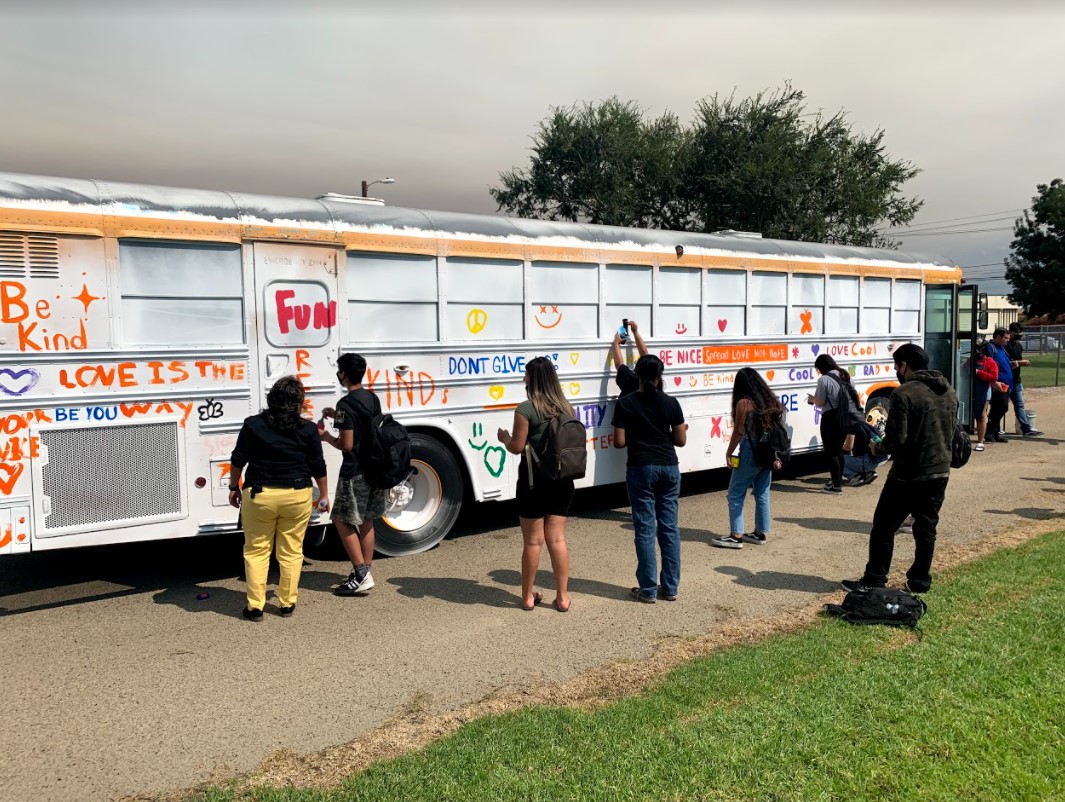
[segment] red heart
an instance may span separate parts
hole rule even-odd
[[[674,377],[674,382],[676,386],[680,386],[682,379],[679,375]]]
[[[724,332],[726,328],[728,323],[727,319],[719,319],[717,322],[718,327],[720,332]]]

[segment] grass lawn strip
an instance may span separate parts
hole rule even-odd
[[[419,752],[373,765],[335,788],[216,788],[196,797],[207,802],[236,799],[275,800],[602,799],[808,800],[827,799],[1065,799],[1065,621],[1065,533],[1058,533],[983,558],[934,588],[922,642],[909,632],[824,621],[797,634],[771,636],[758,644],[723,650],[681,666],[650,690],[595,709],[537,708],[476,720]]]

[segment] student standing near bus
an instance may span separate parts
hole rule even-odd
[[[640,602],[653,603],[660,597],[668,601],[677,600],[680,577],[680,554],[679,513],[680,471],[676,448],[686,445],[687,427],[679,401],[664,392],[662,386],[663,363],[656,355],[644,355],[636,362],[635,373],[639,381],[639,390],[617,401],[612,421],[615,448],[628,448],[626,477],[635,536],[637,586],[631,589],[632,596]],[[661,550],[662,562],[661,574],[657,571],[656,539]]]
[[[566,521],[575,490],[573,480],[553,480],[531,463],[527,447],[542,456],[550,422],[558,416],[574,417],[572,407],[565,398],[554,364],[546,357],[536,357],[527,364],[524,379],[528,398],[516,407],[513,423],[513,435],[501,427],[497,432],[498,441],[512,454],[521,455],[516,492],[519,521],[524,539],[521,563],[521,608],[531,612],[542,600],[542,594],[533,589],[543,546],[547,544],[556,586],[556,596],[552,605],[560,612],[568,612],[571,601],[568,593],[569,553],[565,537]]]
[[[1026,412],[1024,402],[1023,385],[1021,379],[1021,368],[1030,365],[1030,361],[1024,358],[1022,342],[1023,327],[1017,322],[1009,323],[1009,336],[1004,348],[1010,360],[1011,367],[1013,371],[1013,384],[1010,394],[1018,424],[1021,429],[1022,435],[1026,437],[1036,437],[1044,433],[1033,428]]]
[[[329,509],[327,471],[315,424],[301,417],[305,395],[304,387],[294,375],[278,379],[268,393],[266,410],[245,420],[231,456],[230,504],[240,509],[245,538],[244,555],[248,600],[242,616],[249,621],[262,621],[270,556],[275,551],[280,568],[277,596],[280,616],[287,617],[294,613],[303,559],[302,546],[312,508],[312,477],[319,487],[319,510]],[[241,491],[239,480],[246,466],[247,470]]]
[[[371,571],[375,543],[374,520],[384,514],[389,491],[369,485],[360,467],[359,450],[368,433],[369,423],[373,416],[381,413],[381,405],[377,395],[361,386],[366,370],[366,361],[360,354],[348,353],[340,356],[337,362],[337,379],[347,392],[334,408],[325,408],[319,427],[321,439],[341,451],[343,456],[331,518],[338,531],[344,548],[353,566],[348,578],[332,591],[339,596],[365,595],[375,584]],[[339,433],[335,437],[325,429],[324,420],[332,417]]]
[[[620,330],[615,333],[611,348],[611,354],[616,370],[615,380],[620,392],[619,397],[623,397],[639,389],[639,380],[632,368],[627,365],[622,349],[622,335]],[[632,333],[639,356],[642,357],[648,354],[648,350],[639,331],[638,325],[635,320],[626,319],[626,329]]]
[[[821,408],[820,431],[823,449],[829,461],[831,479],[822,488],[823,492],[841,495],[844,461],[844,445],[847,435],[843,413],[850,405],[857,411],[861,405],[848,373],[839,366],[829,354],[820,354],[815,361],[815,367],[820,374],[814,395],[808,395],[807,402]]]
[[[987,440],[995,442],[1008,442],[1002,427],[1007,412],[1014,379],[1010,358],[1005,349],[1007,337],[1007,328],[999,327],[994,330],[988,349],[998,368],[998,382],[991,385],[990,409]]]

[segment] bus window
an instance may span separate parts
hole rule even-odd
[[[453,340],[522,340],[524,335],[523,302],[523,262],[514,260],[448,257],[445,264],[447,293],[447,338]]]
[[[829,308],[826,317],[826,325],[827,331],[840,334],[858,334],[859,280],[858,276],[830,276],[828,280],[828,288],[827,299]]]
[[[598,339],[599,294],[598,264],[533,261],[530,281],[530,303],[532,316],[529,332],[529,339]]]
[[[236,345],[245,343],[241,254],[240,245],[162,241],[120,240],[119,248],[122,341],[128,345]]]
[[[705,308],[706,320],[703,329],[711,337],[744,336],[746,329],[747,277],[746,271],[736,270],[706,270],[705,275]]]
[[[701,293],[701,270],[681,267],[663,267],[659,269],[657,302],[658,312],[654,327],[655,337],[685,336],[694,337],[700,336],[700,324],[702,300]]]
[[[788,327],[790,333],[802,335],[819,335],[824,333],[823,313],[825,292],[823,275],[794,274],[791,279],[789,316]]]
[[[750,287],[750,309],[748,325],[748,335],[785,334],[788,277],[786,273],[756,271],[751,274]]]
[[[860,331],[864,334],[887,334],[890,330],[891,289],[891,280],[884,278],[864,278],[862,287]]]
[[[623,319],[630,319],[637,321],[646,332],[652,332],[652,266],[634,265],[607,264],[604,294],[608,330],[603,334],[612,336],[611,329],[619,327]]]
[[[346,272],[350,337],[362,343],[417,342],[436,342],[438,338],[438,286],[436,257],[427,255],[371,253],[348,251]]]
[[[922,282],[918,280],[896,280],[894,285],[892,331],[900,333],[919,333]]]

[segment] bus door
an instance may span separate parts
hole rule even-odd
[[[307,392],[305,412],[317,419],[323,408],[334,405],[341,392],[335,373],[339,347],[337,279],[337,250],[328,247],[298,244],[254,243],[253,249],[257,331],[257,371],[260,396],[258,403],[262,405],[271,386],[282,376],[295,375],[302,381]]]
[[[950,382],[957,392],[960,401],[959,418],[967,425],[971,424],[972,404],[972,389],[974,369],[971,357],[975,335],[975,288],[948,284],[944,285],[926,285],[925,290],[925,349],[929,355],[930,368],[941,372]]]
[[[959,286],[957,290],[957,313],[955,358],[956,364],[956,380],[954,386],[960,401],[959,418],[966,427],[973,425],[973,391],[975,376],[975,361],[972,357],[975,349],[978,327],[977,286]]]

